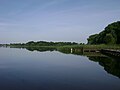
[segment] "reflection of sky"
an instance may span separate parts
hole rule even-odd
[[[0,86],[1,90],[12,90],[10,89],[17,90],[90,90],[88,89],[95,90],[119,90],[120,88],[120,79],[107,73],[102,66],[101,66],[96,62],[90,61],[87,57],[74,55],[69,54],[65,54],[58,52],[54,51],[52,52],[46,51],[48,52],[39,52],[35,51],[33,52],[23,49],[24,50],[19,49],[9,48],[0,48]]]
[[[86,42],[87,37],[92,34],[97,33],[103,30],[105,26],[112,22],[117,21],[120,19],[120,1],[118,0],[0,0],[0,43],[19,42],[25,42],[31,40],[37,40],[58,41],[69,41]]]

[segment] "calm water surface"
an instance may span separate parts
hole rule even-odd
[[[110,58],[106,57],[91,57],[76,55],[68,54],[64,54],[60,52],[56,51],[49,52],[51,51],[42,52],[34,51],[32,52],[25,49],[5,48],[0,48],[0,90],[120,90],[120,77],[119,79],[120,73],[120,67],[119,69],[120,62],[119,60],[114,62],[114,60]]]

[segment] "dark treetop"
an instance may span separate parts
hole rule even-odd
[[[111,24],[110,24],[106,27],[105,28],[103,31],[98,34],[96,34],[89,36],[88,40],[88,44],[120,44],[120,21],[116,21],[118,22],[115,22]]]

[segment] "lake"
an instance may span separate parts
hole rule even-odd
[[[103,55],[88,54],[84,55],[67,54],[57,51],[42,51],[42,52],[35,50],[36,51],[31,51],[26,49],[12,48],[5,48],[1,47],[0,50],[0,90],[120,90],[120,59],[118,58],[114,58]]]

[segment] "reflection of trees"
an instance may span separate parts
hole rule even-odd
[[[106,57],[89,57],[90,60],[97,62],[99,62],[99,65],[103,66],[105,71],[107,71],[107,72],[120,78],[120,60],[119,59],[115,59]]]
[[[38,51],[42,52],[47,51],[52,51],[57,50],[55,48],[51,47],[26,47],[27,50],[32,51]]]
[[[100,63],[98,64],[102,66],[103,66],[105,71],[107,71],[107,73],[109,73],[120,78],[120,60],[116,58],[111,58],[104,55],[100,53],[91,52],[87,52],[75,51],[75,50],[71,53],[70,49],[64,50],[65,49],[61,50],[60,51],[60,52],[68,54],[83,55],[88,57],[89,59],[90,60],[96,62]]]
[[[104,70],[111,74],[116,76],[120,78],[120,60],[115,58],[114,59],[109,57],[107,57],[104,55],[100,53],[90,52],[82,52],[82,50],[73,50],[71,53],[71,48],[62,48],[58,49],[55,47],[23,47],[30,51],[37,51],[41,52],[48,51],[52,51],[56,50],[63,53],[67,54],[82,55],[86,56],[90,59],[89,60],[96,62],[100,63],[98,64],[104,67]],[[23,48],[22,46],[21,48]]]
[[[70,54],[79,55],[83,55],[83,51],[82,53],[81,49],[75,50],[74,48],[71,52],[71,48],[60,48],[62,49],[58,49],[58,51],[66,54]]]

